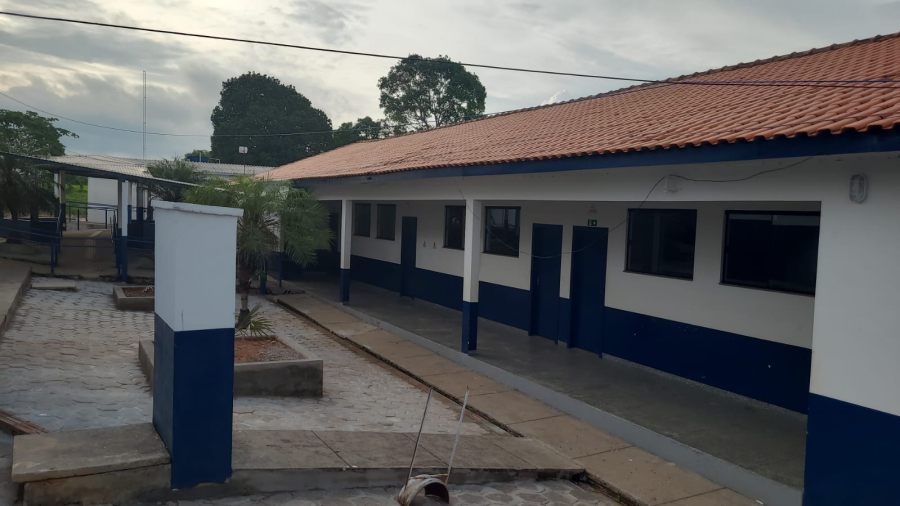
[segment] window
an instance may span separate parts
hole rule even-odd
[[[815,292],[820,213],[791,212],[727,211],[722,276],[722,283],[813,295]]]
[[[445,206],[445,221],[444,244],[444,248],[460,249],[464,249],[465,208],[465,206]]]
[[[356,203],[354,206],[354,235],[365,237],[370,237],[371,219],[371,204],[366,204]]]
[[[396,205],[392,204],[378,204],[377,207],[376,234],[377,239],[395,240],[396,216]]]
[[[520,230],[519,216],[520,212],[520,207],[485,207],[487,217],[484,252],[501,255],[518,257]]]
[[[696,210],[630,209],[628,217],[628,233],[626,271],[688,279],[693,279],[693,271],[696,229]]]

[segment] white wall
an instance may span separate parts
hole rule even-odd
[[[894,160],[891,167],[878,170],[871,168],[865,171],[869,179],[869,197],[863,204],[854,204],[846,197],[846,187],[837,186],[825,197],[822,208],[813,348],[811,391],[816,393],[900,416],[900,162]]]
[[[614,229],[610,234],[607,261],[606,304],[610,307],[710,328],[807,348],[811,348],[814,297],[720,284],[724,220],[724,211],[761,209],[774,211],[819,210],[819,203],[646,203],[645,208],[689,208],[699,210],[693,281],[625,272],[626,209],[638,207],[639,202],[628,203],[593,203],[597,214],[598,226]],[[537,223],[563,225],[563,249],[561,273],[560,296],[569,298],[573,225],[586,225],[591,202],[557,202],[489,201],[484,206],[521,206],[520,256],[512,257],[481,253],[481,281],[530,290],[532,224]],[[367,201],[373,208],[371,237],[354,236],[352,246],[354,255],[396,263],[400,263],[400,216],[418,216],[417,267],[462,277],[463,251],[443,248],[445,205],[462,205],[463,201],[389,201],[397,205],[397,233],[394,241],[375,238],[375,210],[379,201]]]
[[[118,191],[117,189],[118,181],[112,179],[94,178],[88,178],[88,202],[102,204],[117,205],[118,201]],[[104,223],[104,211],[101,209],[88,209],[88,221],[94,223]],[[110,212],[105,215],[111,219],[114,213]]]
[[[900,156],[897,152],[747,162],[631,168],[504,176],[424,179],[354,185],[323,185],[316,188],[321,198],[451,200],[474,198],[490,203],[507,200],[523,204],[522,248],[530,244],[530,223],[572,215],[571,220],[556,223],[574,224],[576,210],[554,202],[552,210],[541,210],[541,201],[610,202],[648,202],[647,206],[670,207],[682,203],[698,203],[698,236],[693,282],[624,273],[624,229],[611,234],[607,278],[607,305],[618,308],[805,347],[813,346],[811,392],[900,415],[900,254]],[[747,202],[769,202],[759,206],[768,209],[808,209],[820,205],[822,214],[816,298],[719,285],[722,209],[748,207]],[[487,255],[482,257],[482,279],[527,289],[525,259],[509,262]],[[664,193],[662,184],[649,194],[651,186],[667,175],[675,174],[698,179],[735,179],[783,166],[785,170],[734,183],[708,183],[681,181],[678,192]],[[850,175],[864,173],[870,178],[870,198],[860,205],[848,201]],[[609,226],[624,216],[628,203],[619,208],[604,206],[598,218],[601,226]],[[444,270],[461,269],[461,254],[458,262],[447,261]],[[568,226],[563,248],[571,244]],[[382,250],[383,259],[393,259],[389,250]],[[440,271],[443,262],[427,264]]]

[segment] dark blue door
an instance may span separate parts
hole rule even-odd
[[[557,340],[559,321],[559,300],[562,244],[562,225],[534,224],[532,238],[531,293],[531,320],[530,333]]]
[[[602,350],[602,334],[605,300],[605,286],[608,233],[608,228],[584,227],[573,227],[570,294],[572,310],[572,331],[569,346],[582,348],[600,354]]]
[[[401,272],[400,295],[403,296],[414,297],[413,291],[416,262],[417,236],[417,217],[402,217],[401,245]]]

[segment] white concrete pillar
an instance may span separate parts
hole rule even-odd
[[[116,181],[117,195],[117,215],[118,229],[121,230],[122,220],[124,216],[124,212],[122,210],[122,206],[124,201],[123,194],[123,183],[120,181]]]
[[[462,312],[463,319],[462,328],[462,339],[461,349],[464,354],[477,348],[477,331],[480,272],[480,263],[482,248],[482,238],[484,234],[484,228],[482,218],[483,209],[481,200],[466,199],[464,247],[463,289]]]
[[[349,302],[351,257],[351,250],[353,219],[353,201],[344,199],[341,204],[340,251],[340,301],[345,304]]]
[[[869,171],[868,199],[861,203],[854,203],[848,198],[851,172],[830,198],[822,200],[814,315],[804,494],[804,505],[871,504],[891,504],[897,501],[895,479],[900,469],[895,453],[900,446],[900,328],[900,268],[897,254],[900,246],[900,171]]]
[[[127,237],[128,235],[128,207],[131,201],[131,190],[129,181],[125,180],[120,185],[119,192],[119,218],[121,235]]]
[[[192,487],[202,483],[224,483],[232,474],[233,375],[234,366],[236,246],[237,220],[244,212],[240,209],[158,201],[156,205],[154,365],[153,424],[171,456],[171,487],[181,489]]]

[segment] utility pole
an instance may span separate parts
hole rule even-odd
[[[146,159],[146,114],[147,110],[146,105],[146,71],[143,71],[143,119],[142,142],[142,159]]]

